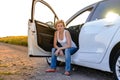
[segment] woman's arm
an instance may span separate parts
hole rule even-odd
[[[54,34],[54,40],[53,44],[54,48],[58,49],[59,47],[57,45],[57,30]]]

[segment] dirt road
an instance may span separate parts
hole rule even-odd
[[[48,65],[46,62],[45,58],[30,58],[27,54],[27,47],[13,45],[2,43],[0,43],[0,80],[114,80],[112,76],[113,75],[109,73],[96,70],[83,67],[77,66],[76,66],[72,69],[75,69],[72,71],[72,75],[71,76],[67,76],[63,75],[64,71],[64,66],[61,66],[57,68],[58,71],[54,73],[46,73],[45,70],[50,67]]]

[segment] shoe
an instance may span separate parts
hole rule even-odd
[[[66,71],[65,71],[64,75],[69,76],[70,76],[70,72]]]
[[[56,72],[56,70],[54,69],[47,69],[46,72]]]

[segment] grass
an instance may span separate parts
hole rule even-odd
[[[27,38],[29,37],[25,36],[6,36],[8,37],[4,37],[0,38],[0,42],[12,44],[18,45],[27,46],[28,45]]]
[[[3,71],[5,72],[0,72],[0,75],[12,75],[19,74],[19,72],[17,71]]]
[[[0,75],[12,75],[14,73],[8,72],[0,72]]]
[[[9,67],[6,65],[0,65],[0,67]]]

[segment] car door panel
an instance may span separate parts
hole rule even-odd
[[[114,25],[114,24],[109,26],[105,25],[110,23],[108,23],[104,20],[102,19],[103,20],[99,20],[86,23],[82,28],[79,36],[79,44],[80,48],[78,52],[80,53],[79,55],[81,56],[78,58],[84,61],[99,63],[103,58],[107,50],[109,45],[110,45],[111,41],[112,40],[115,33],[118,28],[119,27]]]
[[[36,56],[34,57],[38,56],[42,56],[40,57],[45,56],[51,56],[50,52],[44,50],[45,47],[43,47],[51,44],[46,42],[47,43],[43,46],[42,47],[38,45],[39,39],[38,38],[42,39],[43,38],[47,36],[42,37],[44,36],[40,37],[38,36],[40,35],[36,35],[40,33],[41,34],[46,34],[45,31],[41,32],[37,32],[40,30],[37,30],[36,24],[33,22],[32,24],[29,20],[28,34],[29,35],[28,38],[28,44],[29,42],[28,46],[28,50],[29,56]],[[43,28],[38,27],[40,28],[38,29],[43,29]],[[42,45],[43,45],[43,43],[39,44]],[[42,27],[46,27],[44,26],[42,25]],[[48,37],[49,39],[52,37]],[[46,47],[48,48],[51,46]],[[48,29],[47,27],[46,30]],[[44,30],[45,30],[46,29],[44,29]]]
[[[49,27],[50,26],[43,23],[36,21],[36,26],[37,36],[37,40],[39,47],[40,47],[46,51],[51,51],[51,49],[53,46],[53,40],[54,32],[55,30]]]

